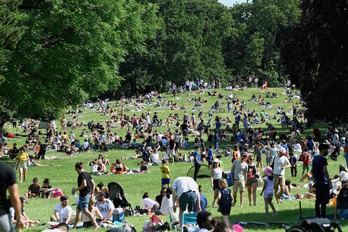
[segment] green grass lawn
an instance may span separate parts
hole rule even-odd
[[[64,153],[48,152],[46,156],[59,156],[60,160],[45,160],[41,162],[44,164],[53,164],[56,166],[48,167],[30,167],[28,171],[28,178],[26,182],[19,184],[19,193],[24,195],[33,177],[38,177],[41,185],[44,178],[49,178],[50,182],[53,187],[60,187],[64,193],[70,196],[70,205],[75,202],[75,198],[72,197],[71,192],[72,187],[77,187],[77,174],[74,169],[75,162],[81,161],[85,164],[98,157],[99,152],[95,152],[81,153],[71,157],[67,157]],[[125,175],[115,175],[93,176],[95,183],[103,182],[105,184],[114,181],[120,184],[123,188],[126,194],[127,200],[132,204],[133,208],[137,205],[142,205],[142,196],[145,191],[149,192],[149,196],[154,199],[159,194],[161,187],[161,174],[158,166],[149,167],[150,173],[145,174]],[[289,201],[284,200],[281,205],[277,205],[274,200],[276,208],[279,213],[278,217],[265,217],[263,199],[260,195],[260,190],[258,190],[257,197],[257,206],[249,206],[246,191],[244,194],[245,199],[243,208],[239,207],[239,203],[233,208],[229,218],[232,223],[239,221],[278,222],[287,222],[294,225],[299,213],[299,200]],[[30,218],[35,220],[40,219],[42,223],[49,221],[49,217],[53,212],[54,206],[59,203],[59,199],[28,199],[25,207],[25,211]],[[188,102],[186,98],[198,97],[207,98],[208,102],[201,107],[205,116],[205,122],[208,118],[208,110],[219,97],[210,97],[207,93],[203,95],[189,95],[186,93],[175,98],[170,94],[164,94],[167,101],[172,99],[180,105],[185,105],[188,114],[192,108],[194,103],[193,101]],[[248,109],[253,109],[259,114],[263,108],[255,102],[248,101],[251,97],[253,93],[257,96],[260,89],[251,88],[243,91],[233,92],[241,101],[246,100]],[[208,198],[209,206],[208,210],[212,213],[214,217],[221,218],[221,214],[217,212],[217,208],[211,208],[211,203],[213,199],[213,193],[209,179],[198,179],[198,184],[202,185],[203,192]],[[278,92],[278,98],[274,99],[267,99],[272,103],[273,108],[264,110],[271,115],[275,115],[276,107],[283,107],[287,113],[293,103],[283,103],[284,95],[280,95],[283,89],[278,88],[269,90]],[[101,116],[96,112],[91,112],[88,108],[79,116],[79,121],[87,122],[91,120],[95,122],[109,120],[111,116]],[[189,168],[194,165],[191,163],[175,163],[174,166],[170,166],[171,171],[172,181],[179,176],[185,176]],[[119,158],[132,155],[135,150],[112,149],[107,153],[102,154],[112,162]],[[159,118],[166,119],[170,113],[177,113],[182,116],[183,110],[172,111],[167,108],[155,108],[152,104],[140,112],[134,113],[138,116],[149,109],[153,112],[160,111]],[[314,200],[302,200],[303,217],[314,216]],[[148,220],[148,217],[127,217],[125,220],[134,225],[138,231],[142,230],[144,220]],[[329,169],[330,177],[338,173],[338,165],[345,162],[341,154],[337,162],[329,161]],[[8,142],[11,146],[14,141],[23,146],[26,136],[20,131],[5,125],[4,129],[23,135],[23,138],[17,138]],[[298,177],[292,178],[289,170],[286,171],[286,177],[295,183],[299,183],[300,176],[302,171],[302,167],[298,167]],[[125,160],[124,162],[129,169],[139,168],[138,164],[141,160]],[[277,231],[283,231],[275,227],[255,227],[250,230]],[[229,158],[223,158],[224,164],[223,168],[226,170],[231,170],[231,162]],[[279,127],[280,125],[275,119],[270,121],[280,131],[286,131],[289,129]],[[113,129],[113,132],[117,132],[120,136],[124,137],[127,129]],[[234,123],[234,115],[222,112],[221,117],[230,117]],[[307,192],[307,189],[294,189],[291,194]],[[348,231],[348,224],[344,221],[339,221],[343,226],[343,231]],[[75,135],[81,140],[78,136],[80,135],[82,128],[74,130]],[[312,134],[312,128],[304,131],[304,135]],[[164,131],[168,129],[166,127],[154,128],[159,131]],[[222,142],[219,146],[231,145],[231,142]],[[261,124],[256,127],[266,128],[266,124]],[[333,213],[333,208],[328,208],[328,214]],[[324,131],[326,125],[317,125]],[[41,226],[33,229],[33,231],[42,230]],[[226,97],[228,92],[224,90],[220,90]],[[165,221],[169,221],[169,217],[161,217]],[[261,95],[265,98],[266,92],[262,91]],[[115,109],[115,102],[111,102],[111,106]],[[222,104],[223,107],[227,110],[227,104]],[[193,142],[194,137],[190,136],[190,142]],[[85,170],[90,171],[90,167],[86,166]],[[59,126],[59,120],[56,120],[57,126]],[[126,114],[133,114],[133,112],[126,112]],[[220,102],[228,102],[225,100],[220,100]],[[66,115],[67,119],[72,116]],[[195,112],[196,117],[199,112]],[[185,155],[188,151],[183,152]],[[132,109],[135,107],[128,107]]]

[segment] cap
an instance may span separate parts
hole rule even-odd
[[[217,158],[216,158],[212,161],[215,163],[220,163],[220,160]]]
[[[279,152],[283,155],[287,154],[286,153],[286,151],[284,147],[281,147],[279,150]]]

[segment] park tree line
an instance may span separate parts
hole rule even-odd
[[[127,55],[126,60],[120,67],[120,72],[123,78],[121,93],[134,94],[143,92],[150,89],[163,90],[169,80],[181,85],[186,80],[203,79],[208,82],[220,78],[224,84],[231,84],[244,79],[251,73],[262,81],[267,80],[271,86],[277,86],[285,82],[286,78],[280,58],[281,33],[288,27],[298,22],[300,14],[299,0],[284,1],[280,0],[256,0],[228,7],[224,6],[216,0],[175,0],[171,1],[157,0],[142,0],[143,4],[151,3],[158,6],[158,14],[159,28],[156,32],[156,36],[146,41],[147,49],[145,53],[134,52]]]
[[[304,95],[305,101],[318,103],[317,96],[322,91],[304,91],[312,88],[310,80],[318,80],[324,76],[317,75],[315,67],[321,59],[309,60],[319,54],[320,46],[306,46],[316,42],[315,38],[323,34],[338,33],[334,36],[343,36],[336,27],[347,27],[346,23],[335,24],[336,31],[320,29],[329,19],[325,17],[313,24],[319,16],[327,12],[330,17],[337,13],[335,20],[343,20],[347,13],[343,0],[302,0],[255,0],[229,7],[224,6],[216,0],[100,0],[87,1],[81,0],[70,1],[58,0],[0,0],[0,127],[12,118],[56,118],[66,106],[75,106],[85,99],[99,96],[104,93],[112,93],[128,95],[138,94],[151,90],[163,90],[169,80],[181,85],[186,80],[203,79],[209,83],[219,77],[224,84],[231,84],[244,79],[251,73],[262,81],[267,80],[271,86],[277,86],[285,82],[288,77],[299,87]],[[320,67],[343,57],[327,58]],[[308,39],[302,36],[313,30],[318,30]],[[338,44],[332,43],[340,54],[348,54],[338,49]],[[330,70],[334,73],[340,69],[338,68]],[[340,43],[348,41],[342,37]],[[347,67],[345,62],[339,64]],[[329,82],[330,77],[325,75]]]

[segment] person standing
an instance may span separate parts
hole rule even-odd
[[[348,136],[345,137],[347,137],[345,141],[344,148],[344,152],[347,166],[348,168]]]
[[[169,189],[170,185],[170,170],[168,166],[168,161],[166,159],[162,159],[162,165],[160,167],[161,172],[162,176],[161,183],[162,181],[162,188],[164,188],[166,184]]]
[[[229,225],[229,222],[228,217],[230,214],[231,209],[232,205],[232,195],[231,191],[228,187],[228,185],[226,179],[220,179],[218,183],[219,187],[218,198],[218,202],[220,209],[220,211],[223,217],[224,222],[228,225]]]
[[[186,208],[187,206],[189,212],[195,211],[199,212],[201,210],[200,201],[200,195],[198,186],[196,182],[190,177],[179,177],[174,180],[172,188],[173,192],[172,196],[173,200],[173,211],[176,212],[176,198],[178,198],[179,202],[179,215],[180,227],[182,224],[182,215]]]
[[[17,231],[22,231],[24,227],[24,224],[22,220],[21,213],[21,203],[18,192],[18,186],[16,180],[16,175],[14,169],[10,166],[0,161],[0,177],[1,181],[0,188],[0,231],[12,232],[13,230],[9,209],[11,204],[15,211],[16,217],[19,220],[16,220],[16,225]],[[8,188],[10,196],[10,202],[8,200],[6,196],[7,194],[6,192]],[[3,146],[0,141],[0,145],[1,151]]]
[[[74,193],[79,190],[79,200],[77,206],[76,212],[76,216],[73,228],[76,229],[77,224],[81,217],[81,211],[88,217],[96,229],[100,229],[97,223],[88,209],[88,204],[91,196],[91,194],[93,198],[93,194],[95,189],[95,184],[89,173],[86,172],[83,168],[83,163],[78,161],[75,165],[75,169],[78,174],[79,174],[77,182],[79,187],[77,189],[73,188],[73,193]]]
[[[329,149],[329,145],[327,144],[320,144],[319,146],[320,154],[313,159],[311,172],[312,174],[313,180],[315,183],[316,191],[315,210],[317,219],[318,218],[326,218],[326,204],[328,203],[329,199],[329,174],[327,168],[328,163],[327,162],[326,156],[328,155]]]
[[[270,205],[272,209],[274,217],[275,215],[276,217],[277,213],[274,206],[272,202],[274,187],[274,181],[272,171],[273,171],[271,167],[267,166],[267,167],[263,169],[263,171],[265,175],[264,179],[263,177],[264,184],[260,195],[262,196],[264,193],[265,211],[267,217],[268,215],[268,205]]]
[[[23,175],[23,180],[25,183],[26,179],[27,172],[28,166],[27,168],[27,163],[29,159],[29,157],[27,153],[25,151],[23,147],[22,146],[19,150],[19,153],[17,157],[17,160],[16,171],[19,167],[19,178],[21,183],[22,181],[22,177]]]
[[[222,177],[223,171],[221,167],[220,168],[220,163],[219,159],[215,158],[211,169],[211,185],[213,189],[214,193],[214,197],[213,199],[212,206],[213,208],[215,206],[215,202],[218,196],[219,191],[220,189],[219,185],[219,181]]]
[[[201,166],[200,162],[201,164],[201,161],[200,156],[198,151],[199,147],[197,146],[195,146],[195,151],[193,152],[194,160],[194,168],[195,166],[194,173],[194,180],[196,181],[199,170]]]
[[[281,147],[279,150],[278,156],[275,157],[273,162],[274,164],[273,174],[274,180],[274,186],[275,196],[278,203],[278,204],[282,203],[280,198],[284,192],[285,186],[285,168],[290,167],[291,167],[290,163],[287,157],[286,156],[286,152],[285,148]],[[281,186],[280,190],[278,195],[279,186]]]
[[[247,177],[248,166],[245,162],[246,157],[247,159],[247,155],[244,151],[241,156],[241,159],[239,160],[234,161],[232,165],[231,172],[233,176],[233,200],[234,198],[233,206],[234,204],[235,206],[238,189],[239,189],[240,193],[240,206],[243,207],[243,194],[245,190],[246,183]]]
[[[306,175],[309,171],[310,167],[310,159],[311,161],[310,155],[308,151],[308,150],[307,146],[301,156],[302,162],[303,160],[303,164],[302,177],[306,171]]]

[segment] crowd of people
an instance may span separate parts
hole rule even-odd
[[[69,196],[64,195],[60,196],[61,203],[54,208],[54,213],[50,218],[53,224],[63,222],[76,226],[82,216],[83,226],[94,226],[97,230],[101,223],[112,223],[113,202],[109,200],[107,188],[95,185],[90,173],[95,175],[149,173],[148,166],[157,166],[161,171],[161,193],[156,200],[150,199],[147,192],[143,195],[143,208],[148,210],[148,214],[170,215],[174,222],[181,224],[181,216],[184,211],[206,211],[207,201],[196,182],[202,163],[207,163],[211,171],[210,180],[213,193],[212,208],[217,206],[223,217],[224,223],[228,225],[231,208],[244,205],[244,193],[247,189],[249,206],[256,205],[258,192],[263,195],[266,215],[270,206],[275,216],[279,213],[272,201],[273,197],[279,205],[284,200],[315,198],[315,212],[317,218],[326,218],[326,205],[330,199],[336,198],[335,218],[347,218],[348,169],[342,164],[336,175],[330,178],[327,168],[328,164],[326,156],[335,161],[343,148],[348,166],[348,135],[346,126],[339,128],[331,122],[327,130],[321,133],[318,128],[313,128],[313,134],[303,137],[304,123],[304,111],[297,92],[289,84],[280,97],[275,93],[258,91],[258,99],[254,93],[249,102],[240,99],[232,92],[225,96],[220,92],[209,89],[211,85],[198,80],[185,82],[183,86],[178,87],[173,83],[168,83],[168,92],[173,93],[174,100],[168,100],[158,92],[151,92],[143,96],[128,98],[122,98],[114,104],[106,99],[95,102],[85,101],[80,110],[67,112],[70,118],[61,117],[59,129],[52,123],[44,130],[37,130],[38,122],[28,119],[15,124],[29,134],[24,145],[18,148],[16,143],[9,145],[9,141],[4,141],[3,153],[16,161],[15,169],[19,169],[19,182],[26,182],[28,167],[32,165],[40,166],[39,159],[49,159],[45,152],[52,150],[71,156],[86,152],[108,152],[111,148],[134,149],[134,155],[121,157],[111,162],[101,154],[94,160],[88,164],[90,171],[80,162],[75,165],[79,186],[73,189],[73,193],[79,192],[77,204],[76,217],[72,218]],[[48,179],[44,179],[42,187],[38,183],[38,178],[34,178],[25,197],[39,197],[50,198],[57,189],[51,186]],[[178,162],[191,162],[195,165],[193,177],[182,177],[172,180],[170,166]],[[308,181],[308,192],[304,194],[292,194],[292,189],[302,187],[286,178],[286,169],[291,169],[291,177],[297,177],[299,162],[302,163],[301,181]],[[272,104],[264,99],[279,98],[284,95],[284,103],[293,103],[288,113],[281,108],[272,109]],[[91,121],[87,122],[79,121],[80,115],[89,110],[106,118],[98,122]],[[192,94],[186,106],[180,106],[175,102],[186,90]],[[32,226],[40,222],[29,220],[23,210],[25,199],[21,197],[22,212],[21,217],[25,226]],[[207,92],[214,101],[208,112],[203,112],[200,107],[209,101],[201,96]],[[140,159],[139,167],[132,169],[126,166],[123,160]],[[226,156],[232,160],[232,170],[223,170],[223,160]],[[287,127],[289,132],[281,132],[271,124],[276,119],[282,127]],[[18,203],[13,203],[12,223],[16,223]],[[264,109],[258,112],[249,108],[253,104],[261,105]],[[161,118],[161,110],[167,110],[171,112],[167,118]],[[80,136],[76,136],[73,131],[77,128],[83,128]],[[118,135],[118,129],[127,131],[124,138]],[[152,104],[157,111],[153,112],[146,108]],[[221,142],[230,144],[225,150],[221,146]],[[189,104],[194,104],[191,110],[186,109]],[[39,135],[44,136],[45,140],[40,142]],[[175,215],[178,207],[180,215]],[[94,193],[97,197],[91,197]]]

